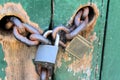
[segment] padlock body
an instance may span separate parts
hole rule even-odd
[[[56,59],[58,51],[58,46],[48,45],[39,45],[36,55],[35,60],[37,62],[45,62],[55,64]]]

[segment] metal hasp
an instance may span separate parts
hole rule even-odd
[[[54,45],[43,44],[39,45],[38,49],[36,54],[35,61],[36,64],[40,64],[41,68],[41,71],[36,71],[39,73],[41,74],[39,74],[41,79],[39,80],[54,80],[52,78],[53,74],[54,64],[55,64],[58,51],[58,47],[60,38],[58,34],[57,34]],[[53,32],[50,30],[46,32],[43,36],[47,38],[48,34],[51,34]]]
[[[86,53],[90,53],[90,52],[92,49],[92,44],[84,38],[81,36],[79,35],[75,37],[66,48],[66,51],[73,55],[74,56],[80,59],[82,57],[84,57],[82,56]]]

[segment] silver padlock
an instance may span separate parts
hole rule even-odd
[[[35,62],[48,63],[55,64],[58,51],[59,42],[60,38],[61,37],[57,34],[54,45],[50,45],[46,44],[48,45],[44,44],[39,45],[35,59]],[[48,34],[52,33],[52,30],[50,30],[44,33],[46,34],[42,35],[47,38]]]

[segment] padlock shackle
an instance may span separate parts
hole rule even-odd
[[[59,46],[60,36],[61,35],[57,34],[56,37],[54,45],[57,46]],[[42,35],[46,38],[48,38],[46,37],[54,31],[51,30],[49,30],[47,31]]]
[[[59,46],[60,36],[61,35],[57,34],[56,37],[54,45],[57,46]]]
[[[47,30],[49,31],[46,31],[43,35],[46,39],[48,35],[54,31],[51,30]]]

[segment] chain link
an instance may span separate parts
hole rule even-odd
[[[15,37],[15,38],[24,43],[31,46],[35,45],[39,45],[40,42],[46,44],[51,44],[51,42],[40,33],[38,29],[26,23],[24,23],[21,21],[16,17],[11,17],[9,23],[5,24],[8,26],[9,29],[12,25],[13,29],[13,33]],[[59,41],[61,42],[59,42],[61,46],[66,47],[66,45],[63,40],[65,40],[66,38],[66,40],[70,40],[72,39],[84,29],[85,29],[85,28],[87,25],[89,21],[89,17],[88,19],[89,13],[89,9],[88,7],[84,7],[84,8],[79,10],[76,14],[73,21],[73,25],[71,26],[66,27],[64,26],[59,26],[53,29],[52,34],[53,39],[55,39],[57,34],[62,31],[66,33],[63,33],[65,34],[59,35],[64,39]]]
[[[39,45],[40,41],[41,42],[45,44],[51,44],[51,42],[46,38],[41,35],[43,34],[40,34],[39,30],[32,26],[28,24],[24,23],[22,23],[19,19],[15,17],[12,17],[10,18],[11,24],[15,24],[13,26],[13,33],[16,39],[26,44],[31,46],[38,45]]]
[[[53,33],[52,34],[53,38],[55,38],[56,34],[60,32],[60,31],[64,31],[66,33],[60,36],[65,37],[64,39],[69,40],[73,39],[76,35],[77,35],[83,30],[84,30],[89,22],[89,17],[88,19],[89,13],[89,8],[88,7],[84,7],[84,8],[79,10],[76,14],[73,21],[73,25],[72,26],[68,26],[68,28],[64,26],[57,26],[57,27],[53,29]],[[65,43],[61,40],[61,45],[64,45],[65,48]]]

